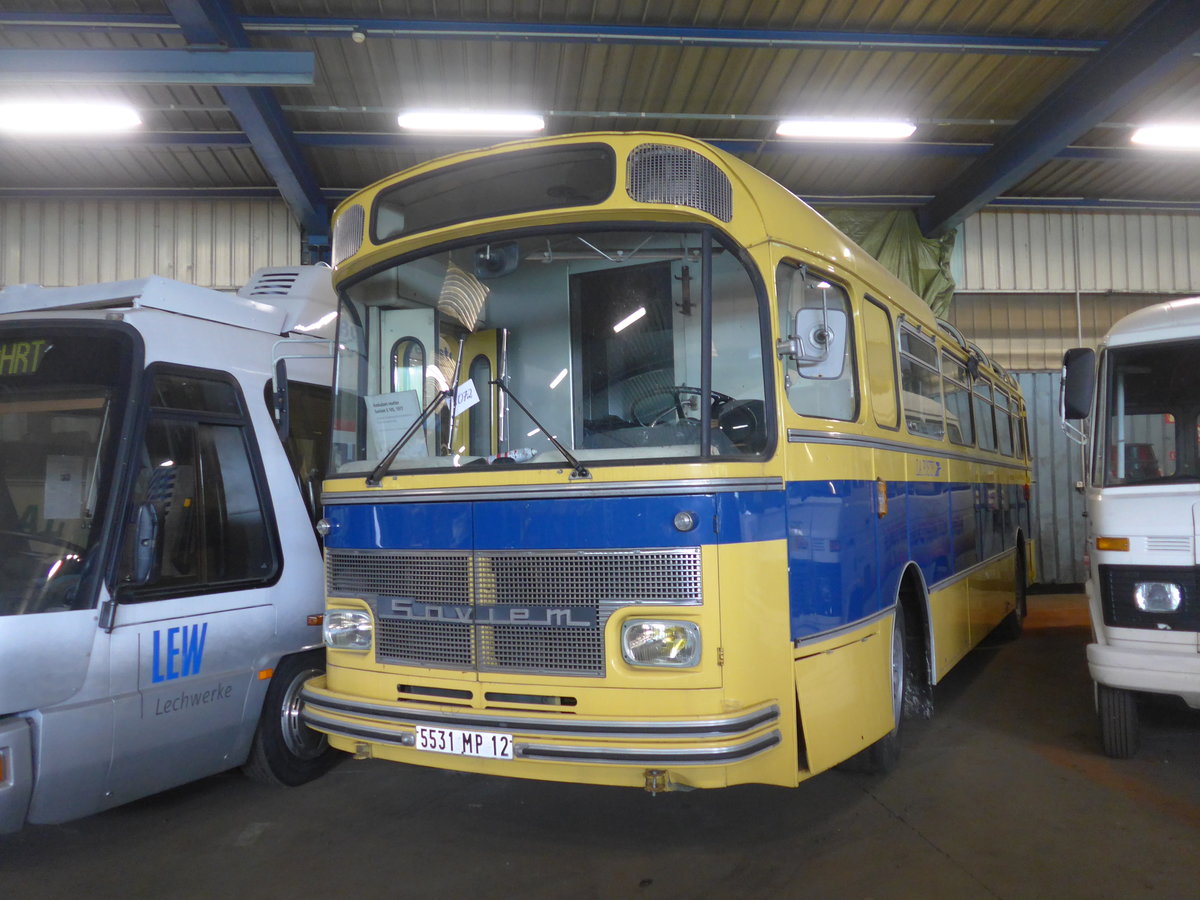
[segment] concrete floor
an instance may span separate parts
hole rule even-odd
[[[460,775],[373,761],[347,761],[317,783],[293,790],[263,788],[232,772],[67,825],[34,827],[0,838],[0,897],[288,897],[555,898],[836,897],[858,898],[1187,897],[1200,895],[1200,715],[1166,702],[1143,707],[1143,745],[1135,760],[1113,762],[1100,754],[1084,653],[1089,631],[1082,595],[1033,595],[1024,636],[1016,643],[981,647],[937,688],[935,717],[907,728],[901,765],[886,777],[829,772],[792,790],[754,786],[651,797],[642,792]]]

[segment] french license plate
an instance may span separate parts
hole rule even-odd
[[[423,726],[416,726],[415,741],[415,748],[421,750],[467,756],[500,759],[513,759],[513,743],[510,735],[497,733],[462,730]]]

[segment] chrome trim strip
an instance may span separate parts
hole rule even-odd
[[[788,429],[788,443],[811,443],[841,445],[854,445],[875,449],[904,452],[910,454],[984,464],[1017,470],[1025,470],[1026,466],[1016,462],[985,458],[968,453],[926,447],[902,441],[836,432],[811,431],[800,429]]]
[[[971,576],[980,570],[996,563],[1010,556],[1014,556],[1016,552],[1016,547],[1003,551],[984,561],[977,563],[966,569],[956,573],[928,587],[930,594],[947,588]]]
[[[781,744],[781,732],[773,730],[738,745],[715,747],[681,748],[565,747],[518,743],[514,745],[514,758],[534,760],[568,762],[604,762],[639,766],[652,765],[706,765],[738,762],[752,757]],[[409,733],[384,732],[369,726],[357,726],[324,718],[306,711],[302,716],[309,726],[318,726],[323,732],[355,740],[361,740],[412,748],[415,744],[414,735]]]
[[[656,748],[566,747],[515,744],[514,754],[524,759],[572,762],[603,762],[616,764],[677,766],[723,764],[743,761],[779,745],[782,741],[781,733],[776,729],[740,744],[726,747],[663,749]]]
[[[774,704],[736,717],[678,722],[603,722],[573,719],[560,721],[509,714],[502,715],[389,707],[367,702],[335,700],[312,694],[306,688],[301,694],[303,702],[302,717],[346,728],[347,723],[325,719],[321,713],[373,720],[378,724],[362,726],[388,728],[378,734],[396,739],[395,727],[422,724],[490,732],[516,732],[529,735],[603,738],[664,739],[720,738],[741,735],[779,720],[780,708]]]
[[[326,491],[322,493],[322,503],[326,505],[463,500],[536,499],[570,497],[622,497],[642,495],[658,496],[740,492],[781,491],[784,487],[782,477],[747,477],[743,478],[725,478],[599,483],[568,483],[552,485],[514,485],[477,487],[410,489],[383,489],[372,491]]]
[[[792,645],[797,649],[803,649],[808,646],[816,643],[820,643],[868,626],[892,613],[895,608],[894,604],[882,610],[854,622],[810,635],[795,640]]]

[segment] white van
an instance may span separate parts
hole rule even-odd
[[[321,614],[324,606],[321,552],[313,525],[328,442],[331,365],[328,352],[335,307],[328,268],[262,269],[237,296],[156,277],[74,288],[10,287],[0,291],[0,832],[73,819],[239,765],[265,780],[296,785],[322,774],[335,758],[323,737],[298,722],[298,688],[323,668]],[[286,413],[272,388],[273,358],[298,357],[277,367],[290,380]]]
[[[1137,693],[1142,692],[1176,695],[1194,709],[1200,706],[1200,366],[1200,298],[1166,302],[1136,312],[1118,321],[1100,344],[1098,373],[1093,350],[1067,350],[1063,367],[1062,406],[1064,422],[1091,417],[1086,432],[1076,432],[1090,447],[1085,486],[1087,501],[1087,586],[1094,638],[1087,651],[1090,672],[1095,682],[1104,751],[1112,757],[1130,757],[1138,747]]]

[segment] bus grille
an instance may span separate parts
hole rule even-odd
[[[624,606],[642,604],[699,604],[702,599],[699,549],[676,550],[532,552],[525,551],[457,552],[408,552],[328,549],[326,553],[327,589],[333,597],[361,597],[376,610],[376,658],[378,663],[417,665],[483,672],[512,672],[603,676],[605,669],[605,624],[613,612]]]
[[[689,149],[666,145],[642,144],[630,152],[627,162],[627,191],[632,199],[639,202],[681,205],[699,209],[727,223],[732,219],[732,189],[728,177],[713,163],[703,156]]]

